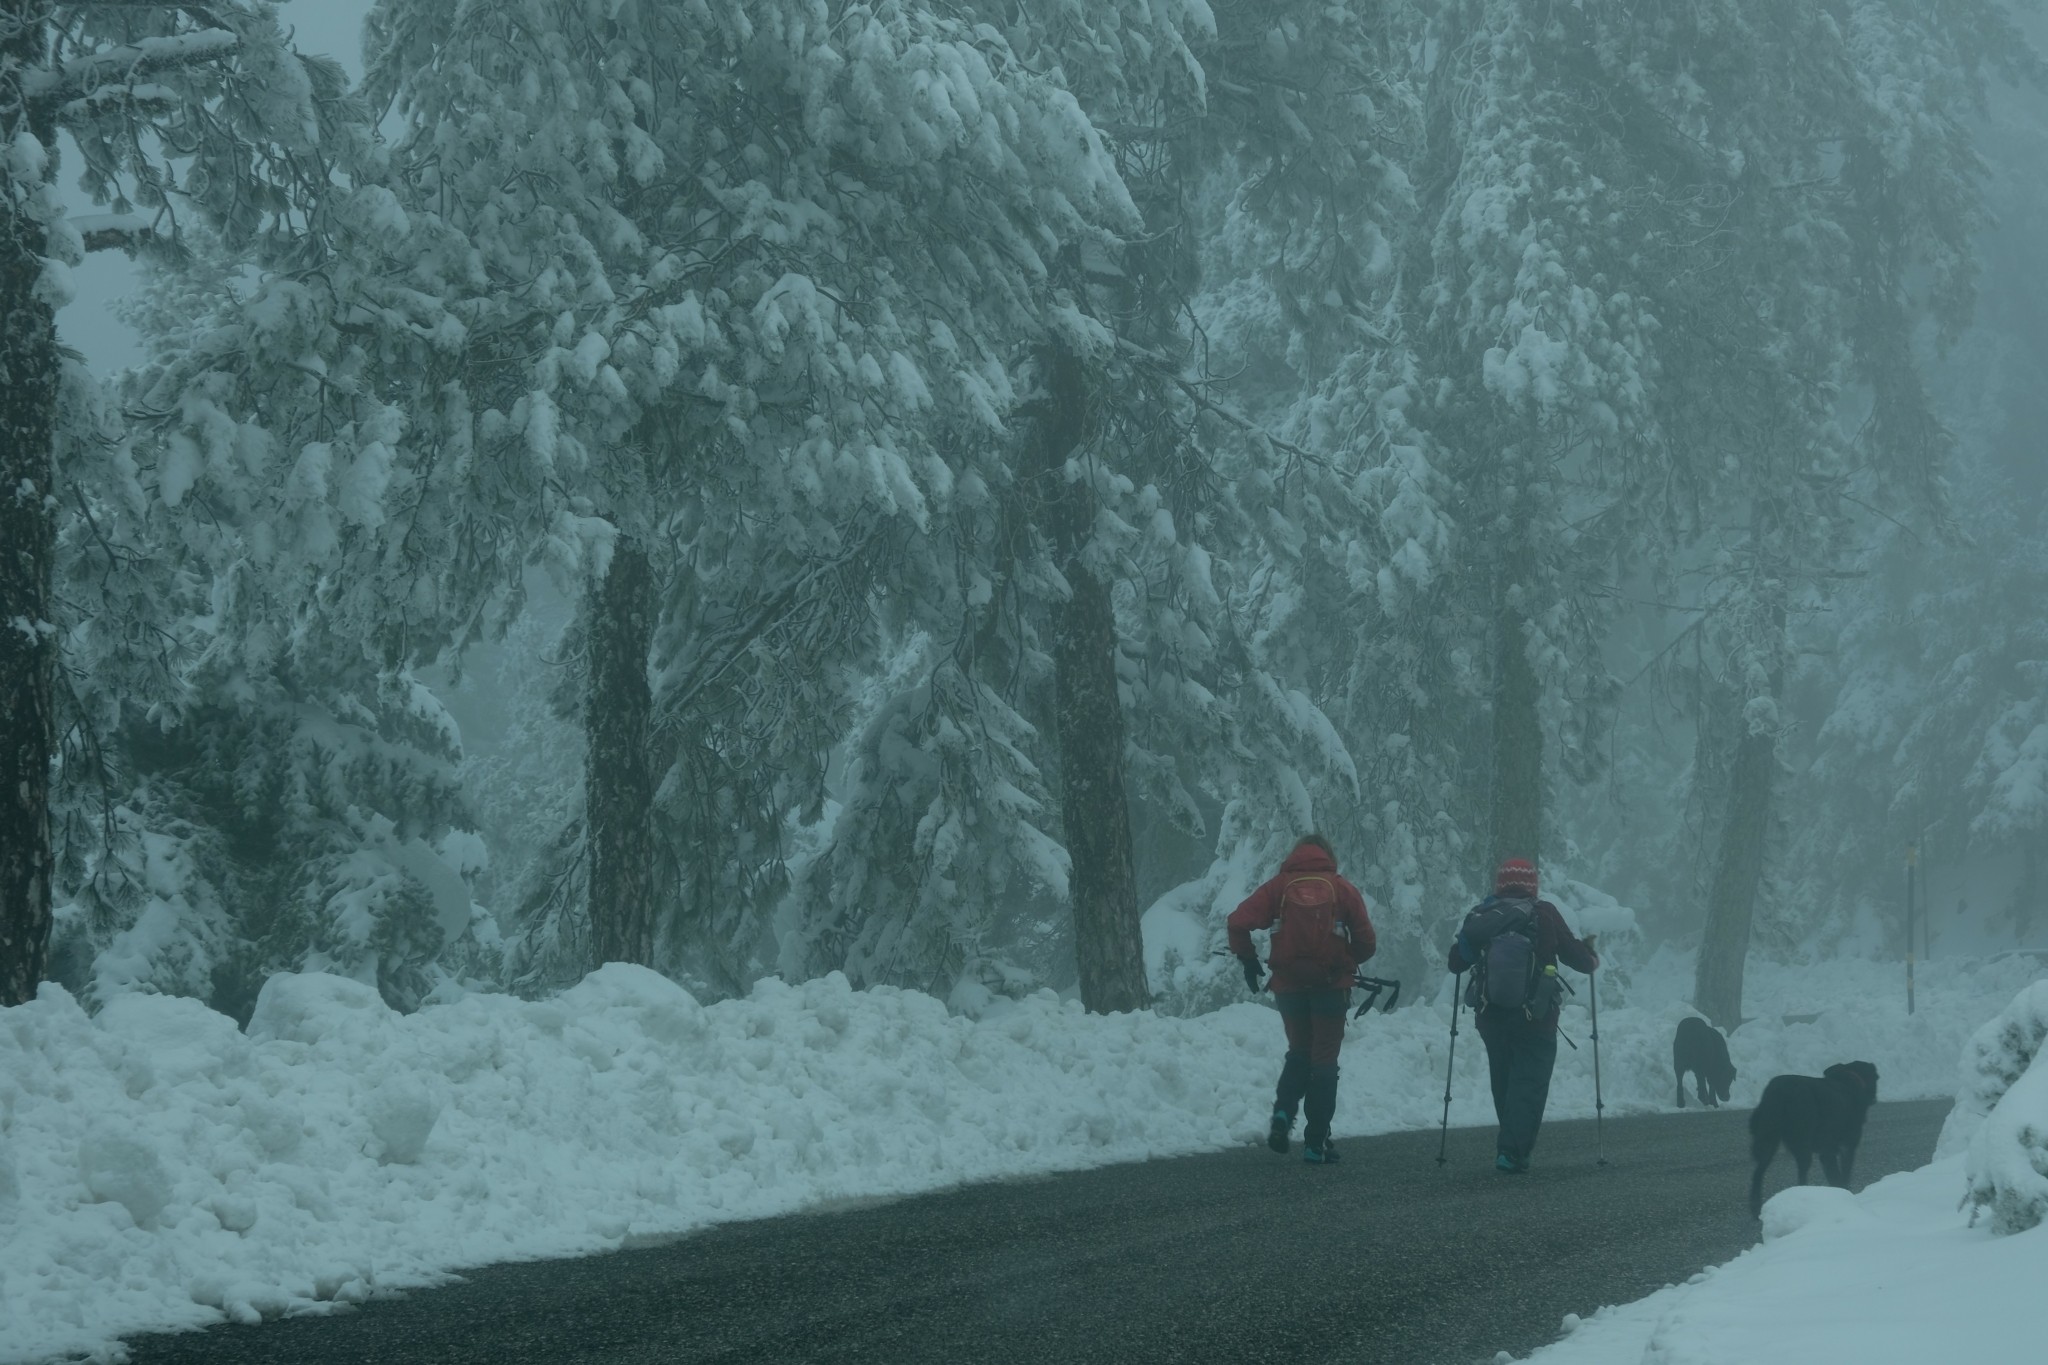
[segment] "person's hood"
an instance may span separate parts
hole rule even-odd
[[[1331,855],[1315,845],[1304,843],[1296,847],[1283,862],[1281,869],[1282,875],[1325,874],[1335,874],[1337,867],[1336,861]]]

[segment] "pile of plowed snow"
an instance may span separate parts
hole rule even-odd
[[[90,1016],[57,986],[0,1018],[0,1360],[105,1350],[123,1333],[313,1310],[486,1262],[577,1253],[845,1197],[908,1193],[984,1179],[1211,1149],[1259,1138],[1282,1046],[1276,1016],[1251,1003],[1195,1018],[1087,1015],[1050,994],[986,1001],[968,1018],[925,995],[886,989],[855,992],[837,975],[794,987],[768,980],[746,997],[707,1007],[653,972],[612,965],[545,1003],[481,994],[398,1016],[369,987],[330,975],[281,975],[267,983],[247,1031],[191,1000],[131,995]],[[1961,1045],[2031,969],[2022,965],[1924,973],[1920,1013],[1908,1020],[1890,970],[1853,965],[1754,975],[1760,1012],[1732,1040],[1742,1104],[1774,1070],[1811,1070],[1854,1055],[1879,1064],[1887,1097],[1951,1093]],[[1450,992],[1430,982],[1436,1000],[1356,1023],[1345,1048],[1338,1134],[1433,1126],[1441,1113]],[[1670,1107],[1670,1030],[1686,1011],[1650,963],[1601,1015],[1608,1112]],[[1454,1124],[1490,1123],[1483,1060],[1468,1022],[1458,1048]],[[1591,1051],[1561,1051],[1552,1116],[1592,1113]],[[1573,1003],[1564,1026],[1589,1050],[1584,1004]],[[1788,1005],[1818,1019],[1787,1024]]]
[[[1634,1303],[1564,1320],[1565,1338],[1529,1356],[1529,1365],[1806,1365],[1818,1361],[1919,1365],[1923,1362],[2013,1362],[2042,1359],[2044,1331],[2037,1300],[2048,1279],[2048,1141],[2048,981],[2024,989],[1970,1040],[1962,1056],[1960,1087],[1932,1164],[1876,1182],[1860,1194],[1825,1186],[1789,1187],[1764,1204],[1761,1243],[1740,1257]]]

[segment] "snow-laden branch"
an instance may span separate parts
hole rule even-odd
[[[68,104],[83,100],[109,85],[134,86],[138,78],[152,72],[185,68],[227,58],[240,49],[240,36],[226,29],[207,29],[185,34],[141,39],[68,61],[58,68],[25,71],[19,79],[23,96],[31,102]]]
[[[138,214],[95,214],[71,216],[68,221],[78,233],[85,251],[122,250],[141,250],[170,245],[173,240],[170,235],[159,230],[151,219]]]
[[[1335,468],[1331,461],[1272,433],[1259,423],[1210,397],[1199,384],[1186,378],[1172,360],[1158,352],[1118,336],[1115,343],[1120,351],[1150,364],[1179,388],[1198,407],[1222,419],[1247,434],[1283,452],[1325,469]]]
[[[80,98],[66,102],[58,111],[58,121],[69,124],[86,121],[108,110],[127,107],[142,107],[155,111],[167,110],[175,105],[180,98],[177,92],[166,86],[150,82],[118,82],[100,86]]]

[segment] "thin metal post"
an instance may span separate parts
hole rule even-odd
[[[1435,1163],[1440,1167],[1447,1163],[1447,1154],[1448,1113],[1451,1101],[1456,1039],[1458,1035],[1458,1020],[1462,994],[1462,973],[1456,973],[1454,979],[1453,1014],[1448,1055],[1439,1151]]]
[[[1915,971],[1916,957],[1915,948],[1916,920],[1915,888],[1917,860],[1917,844],[1910,844],[1907,849],[1906,868],[1906,974],[1908,1014],[1912,1015],[1915,1011]]]
[[[1602,1125],[1604,1106],[1601,1078],[1597,1002],[1597,974],[1589,974],[1588,979],[1591,1020],[1591,1031],[1596,1089],[1596,1141],[1597,1165],[1603,1167],[1608,1164],[1604,1154],[1604,1130]]]
[[[1931,962],[1933,932],[1936,915],[1936,901],[1926,883],[1925,870],[1919,872],[1919,882],[1917,900],[1917,913],[1921,929],[1921,958]]]

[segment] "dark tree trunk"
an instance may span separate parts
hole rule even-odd
[[[44,226],[24,205],[0,196],[0,1007],[33,1000],[46,968],[52,924],[49,798],[55,742],[54,695],[56,636],[51,622],[54,531],[54,460],[59,362],[52,309],[37,294],[47,242]],[[23,46],[43,29],[22,4],[6,4],[0,14],[16,35],[0,41],[0,54],[32,62],[37,54]],[[0,128],[9,145],[26,129],[11,115]],[[56,150],[53,130],[38,128],[45,146]]]
[[[1539,864],[1544,817],[1543,748],[1540,707],[1542,686],[1528,658],[1526,623],[1519,613],[1503,608],[1497,619],[1493,744],[1492,864],[1517,856]]]
[[[1063,608],[1054,651],[1062,765],[1063,827],[1072,864],[1070,883],[1082,1001],[1091,1012],[1113,1012],[1145,1008],[1148,998],[1123,759],[1124,733],[1115,669],[1116,640],[1109,585],[1072,563],[1063,570],[1074,592]]]
[[[1694,1004],[1716,1026],[1730,1031],[1741,1023],[1743,983],[1755,907],[1763,872],[1777,763],[1775,723],[1753,728],[1741,693],[1735,693],[1734,758],[1729,770],[1725,803],[1703,937],[1696,968]],[[1785,613],[1780,605],[1771,612],[1770,627],[1781,645]],[[1769,673],[1770,700],[1777,701],[1783,670],[1774,666]]]
[[[622,536],[615,548],[607,576],[590,594],[588,637],[586,813],[592,950],[597,961],[653,965],[656,895],[652,824],[653,772],[650,750],[651,697],[647,675],[656,594],[647,554],[636,542]]]
[[[2022,845],[2022,876],[2013,893],[2011,912],[2011,919],[2017,946],[2026,946],[2042,914],[2038,892],[2040,872],[2037,837],[2027,838]]]
[[[1143,1009],[1151,1000],[1144,963],[1124,761],[1124,725],[1116,673],[1117,644],[1110,585],[1084,563],[1081,554],[1091,537],[1096,507],[1092,488],[1065,480],[1062,469],[1086,436],[1086,382],[1078,362],[1063,350],[1052,356],[1047,408],[1039,428],[1043,493],[1058,566],[1072,592],[1054,609],[1055,721],[1061,758],[1062,825],[1071,862],[1070,888],[1082,1002],[1088,1011],[1104,1013]]]
[[[1743,982],[1755,904],[1762,873],[1776,765],[1775,733],[1748,734],[1745,724],[1729,774],[1727,804],[1709,897],[1708,915],[1696,969],[1694,1004],[1717,1027],[1730,1031],[1741,1023]]]

